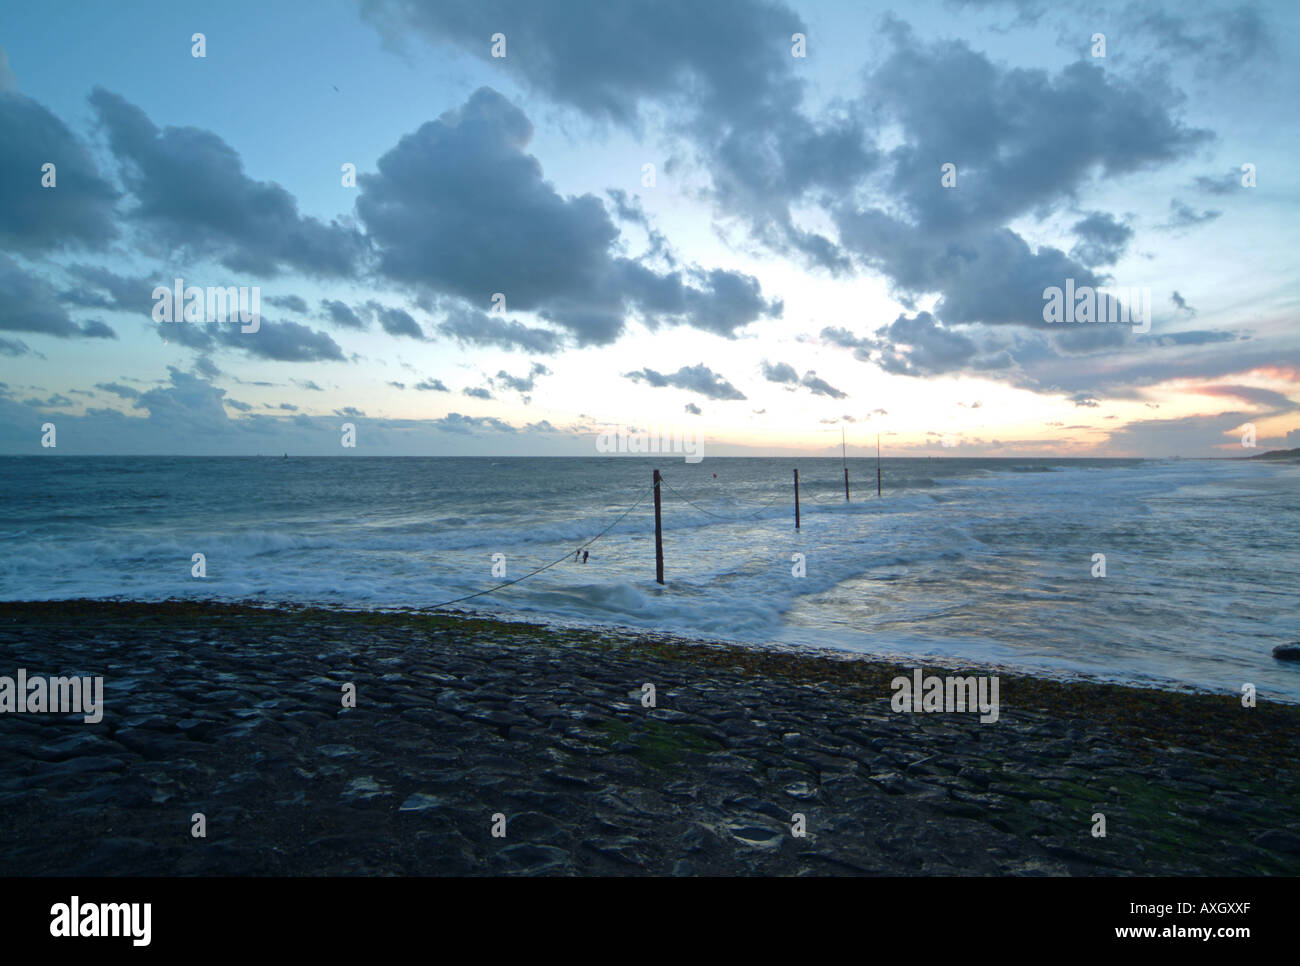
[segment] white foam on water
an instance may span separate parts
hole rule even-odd
[[[46,499],[7,482],[0,540],[0,598],[12,599],[205,597],[342,606],[422,608],[494,586],[492,553],[506,554],[509,580],[566,555],[571,558],[507,589],[457,605],[483,614],[644,629],[745,642],[780,642],[918,659],[941,658],[1124,680],[1172,682],[1236,693],[1249,680],[1264,694],[1300,701],[1300,672],[1271,659],[1272,645],[1295,639],[1300,565],[1289,537],[1300,523],[1300,468],[1253,462],[1013,465],[917,460],[890,471],[884,500],[860,481],[845,505],[838,464],[801,463],[802,529],[794,532],[788,460],[711,461],[716,470],[673,467],[663,492],[666,588],[655,584],[651,503],[646,499],[590,551],[587,565],[571,561],[572,550],[595,536],[646,490],[647,463],[539,461],[302,461],[308,468],[234,460],[219,465],[227,485],[202,489],[212,461],[165,461],[122,479],[100,466],[82,470],[84,497],[51,501],[52,483],[33,469],[27,483]],[[194,552],[207,555],[207,579],[189,576]],[[1105,580],[1090,576],[1094,552],[1108,557]],[[794,553],[805,555],[806,577],[791,576]],[[854,466],[851,472],[874,480],[874,466]]]

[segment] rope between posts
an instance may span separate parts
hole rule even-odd
[[[431,605],[431,609],[437,609],[490,594],[518,583],[570,559],[570,552],[566,551],[564,555],[521,576],[480,591]],[[660,481],[679,498],[699,512],[723,521],[745,520],[755,518],[769,508],[783,496],[779,490],[768,503],[751,513],[734,516],[726,516],[715,513],[700,506],[676,490],[661,472],[659,476]],[[642,503],[654,488],[653,483],[611,523],[590,540],[576,548],[580,552],[590,546],[606,535]],[[818,494],[810,494],[816,503],[823,503]]]
[[[743,514],[736,516],[724,516],[705,509],[684,496],[669,483],[661,472],[660,477],[661,482],[665,483],[673,493],[698,511],[721,520],[741,520],[754,518],[772,506],[782,495],[779,491],[767,504],[750,514]]]
[[[432,605],[432,610],[489,594],[522,581],[567,560],[573,555],[567,551],[563,556],[528,573],[514,579],[481,591]],[[638,497],[636,501],[632,504],[607,527],[590,540],[578,547],[576,551],[580,551],[593,544],[609,532],[639,505],[653,489],[653,485]]]

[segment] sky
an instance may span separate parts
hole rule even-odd
[[[1300,445],[1300,361],[1296,91],[1300,91],[1300,5],[1282,3],[1055,3],[960,0],[902,4],[736,0],[399,0],[100,4],[58,1],[0,7],[0,454],[594,456],[613,433],[693,438],[707,455],[816,455],[884,453],[891,456],[1090,457],[1245,456]],[[259,300],[255,322],[223,321],[209,295],[235,288]],[[1064,315],[1051,316],[1052,288],[1073,296]],[[166,316],[178,278],[183,302]]]

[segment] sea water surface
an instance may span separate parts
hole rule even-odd
[[[69,457],[0,457],[0,599],[116,598],[150,600],[179,597],[302,603],[351,608],[425,608],[502,584],[560,559],[558,564],[502,589],[454,605],[486,615],[655,630],[703,638],[835,648],[916,661],[935,658],[1067,675],[1236,692],[1248,681],[1263,695],[1300,703],[1300,668],[1271,658],[1275,644],[1300,640],[1300,465],[1258,461],[1145,461],[1021,459],[885,459],[882,497],[877,497],[875,460],[848,460],[852,501],[846,502],[839,460],[600,457],[565,459]],[[666,585],[656,584],[651,477],[661,468]],[[793,468],[800,470],[801,529],[794,530]],[[572,552],[607,529],[583,565]],[[206,559],[206,578],[191,576],[196,552]],[[1105,577],[1094,576],[1096,554],[1105,554]],[[794,576],[800,553],[806,576]]]

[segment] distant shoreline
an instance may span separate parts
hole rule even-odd
[[[68,453],[36,451],[17,453],[0,453],[0,459],[36,458],[91,459],[189,459],[282,460],[287,459],[368,460],[395,459],[428,460],[600,460],[612,462],[625,461],[681,461],[677,454],[612,454],[589,453],[565,455],[532,455],[510,454],[476,455],[417,454],[268,454],[256,453],[234,454],[146,453]],[[1268,460],[1273,461],[1300,461],[1300,449],[1270,451],[1248,456],[1043,456],[1006,456],[934,454],[882,455],[880,461],[922,460],[1012,462],[1103,462],[1128,463]],[[742,460],[787,460],[841,462],[842,456],[835,454],[742,455],[730,454],[711,455],[706,458],[711,461]],[[874,453],[846,457],[850,461],[877,462]]]
[[[124,453],[61,453],[40,452],[0,454],[0,458],[49,458],[57,455],[65,458],[164,459],[252,459],[281,460],[285,458],[346,460],[369,459],[480,460],[594,460],[612,462],[635,461],[665,461],[682,462],[681,454],[669,453],[650,454],[632,453],[617,454],[589,453],[566,455],[529,455],[511,454],[477,455],[404,454],[297,454],[209,454],[159,453],[140,454]],[[1185,461],[1202,460],[1246,459],[1258,457],[1138,457],[1019,456],[898,455],[882,455],[882,462],[905,460],[972,460],[1018,462],[1104,462],[1139,463],[1181,459]],[[837,454],[746,455],[724,454],[707,456],[708,460],[820,460],[839,463],[843,457]],[[869,461],[874,464],[877,457],[872,453],[847,457],[851,461]]]

